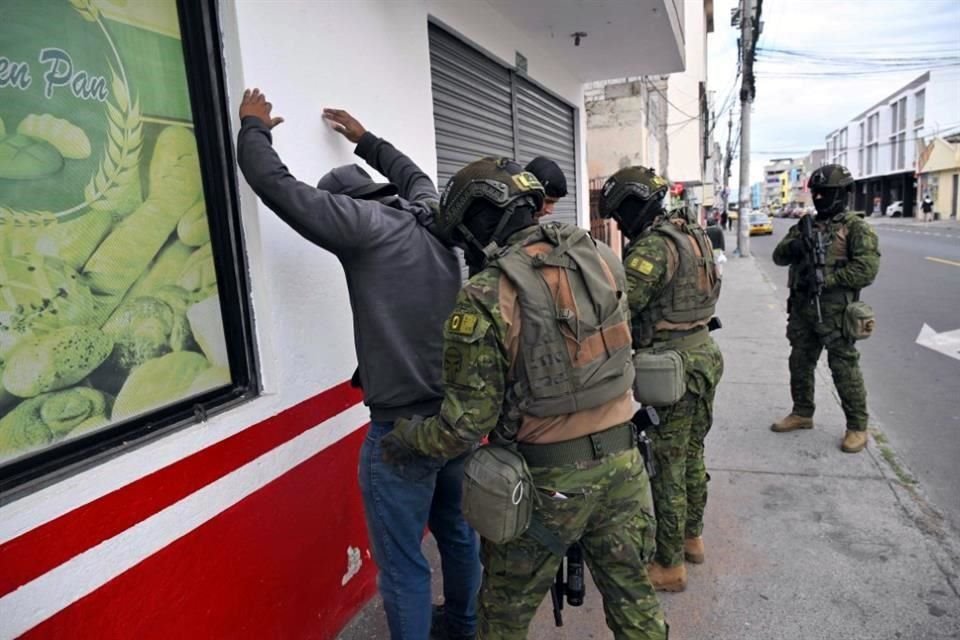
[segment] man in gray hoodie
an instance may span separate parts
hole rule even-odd
[[[360,382],[371,415],[371,426],[360,453],[359,478],[373,554],[380,570],[379,584],[392,639],[427,640],[431,625],[430,568],[420,549],[423,528],[429,523],[442,557],[447,635],[451,638],[473,638],[476,626],[475,596],[479,588],[480,572],[477,537],[460,513],[463,458],[446,463],[426,458],[400,473],[382,461],[379,443],[396,419],[437,413],[443,396],[441,381],[443,325],[462,283],[456,254],[430,232],[438,194],[430,178],[388,142],[368,132],[346,111],[327,109],[323,114],[339,132],[356,145],[355,153],[388,178],[389,184],[376,184],[358,164],[337,167],[321,178],[316,188],[294,178],[272,147],[271,129],[284,120],[271,116],[272,106],[258,89],[245,92],[240,108],[241,127],[237,142],[238,163],[247,181],[264,203],[301,236],[336,256],[344,268],[352,312]]]

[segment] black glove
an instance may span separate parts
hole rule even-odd
[[[400,419],[396,422],[393,430],[382,438],[379,442],[382,460],[392,467],[397,475],[411,481],[420,481],[443,466],[443,461],[425,456],[419,452],[407,438],[410,433],[415,430],[422,421],[422,417],[418,416],[411,420]]]
[[[791,261],[796,264],[802,261],[806,255],[806,249],[802,238],[793,238],[788,245],[788,253],[791,257]]]

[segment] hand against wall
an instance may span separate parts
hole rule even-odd
[[[251,89],[247,89],[244,93],[239,110],[239,115],[241,119],[250,116],[255,117],[262,121],[270,130],[285,120],[281,117],[271,117],[272,104],[266,100],[265,95],[257,88]]]
[[[360,139],[366,131],[362,124],[353,117],[349,112],[339,109],[325,108],[323,112],[323,117],[330,122],[333,128],[353,143],[358,143]]]

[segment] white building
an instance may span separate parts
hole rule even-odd
[[[856,210],[880,213],[893,201],[903,201],[903,216],[912,216],[916,197],[915,177],[917,170],[917,160],[927,140],[936,135],[944,136],[960,130],[960,80],[954,72],[931,69],[849,120],[846,124],[826,135],[826,162],[846,165],[856,179],[853,206]]]
[[[702,207],[711,207],[713,203],[712,137],[709,98],[707,90],[707,36],[714,31],[713,0],[705,0],[702,4],[698,2],[687,2],[684,24],[686,39],[686,68],[681,72],[671,74],[668,81],[667,100],[668,104],[667,127],[668,153],[667,176],[672,183],[682,183],[687,191],[686,198],[702,212]]]
[[[566,170],[571,193],[556,215],[587,225],[588,209],[584,83],[609,78],[672,73],[684,69],[684,3],[673,0],[591,3],[574,0],[348,0],[265,2],[234,0],[152,0],[65,2],[27,0],[5,4],[0,40],[25,49],[14,62],[20,86],[0,85],[0,112],[9,132],[26,113],[46,113],[39,50],[67,46],[87,79],[117,78],[99,87],[110,103],[75,100],[70,107],[87,118],[92,154],[87,160],[67,159],[77,171],[93,170],[77,179],[79,198],[113,179],[125,157],[106,161],[110,175],[96,173],[102,157],[138,148],[136,142],[115,150],[111,137],[134,140],[149,127],[187,129],[196,137],[213,247],[232,381],[245,380],[217,396],[191,396],[82,435],[0,460],[0,637],[133,637],[274,638],[333,637],[375,591],[375,577],[357,483],[357,458],[370,416],[349,381],[356,364],[350,307],[342,269],[338,259],[305,240],[256,199],[233,165],[238,106],[245,87],[261,87],[285,122],[272,131],[275,147],[293,174],[310,184],[335,165],[359,161],[348,144],[319,117],[324,106],[347,108],[371,131],[388,139],[441,183],[460,166],[485,154],[513,156],[522,162],[539,153],[554,156]],[[103,43],[123,31],[123,45],[151,42],[140,76],[136,103],[113,58],[118,53]],[[151,83],[151,75],[179,79],[181,100],[165,100],[172,84]],[[0,416],[20,400],[0,392]],[[177,120],[150,110],[167,101]]]

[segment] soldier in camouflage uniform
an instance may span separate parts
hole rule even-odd
[[[384,458],[399,468],[415,468],[423,455],[441,461],[466,452],[488,434],[493,444],[513,443],[528,465],[537,491],[533,519],[543,525],[501,545],[483,539],[482,556],[484,575],[479,602],[479,637],[486,639],[525,639],[530,621],[549,590],[566,548],[578,541],[603,599],[607,623],[617,639],[664,640],[668,629],[644,567],[652,559],[654,518],[648,476],[636,446],[631,393],[632,373],[628,311],[620,294],[626,285],[620,263],[607,246],[595,243],[583,229],[563,224],[536,225],[536,216],[544,196],[538,180],[510,160],[487,158],[470,164],[451,179],[441,199],[437,225],[440,235],[448,234],[463,248],[474,275],[464,287],[444,328],[444,400],[439,415],[424,419],[402,420],[383,441]]]
[[[676,404],[658,407],[660,426],[647,430],[653,446],[658,472],[652,482],[657,521],[656,558],[648,573],[657,590],[682,591],[686,585],[685,560],[701,564],[705,558],[702,531],[708,479],[704,459],[704,440],[712,425],[714,393],[723,371],[723,356],[708,332],[721,286],[711,246],[702,228],[680,212],[665,214],[662,203],[669,184],[648,168],[636,166],[620,170],[604,184],[600,202],[601,216],[614,218],[630,241],[624,256],[632,321],[633,346],[637,349],[672,349],[679,353],[684,366],[684,394]]]
[[[856,453],[866,447],[868,419],[864,381],[859,366],[859,354],[853,341],[845,336],[843,330],[844,312],[848,305],[859,298],[860,290],[872,283],[878,273],[880,256],[877,235],[861,216],[845,210],[847,195],[855,182],[848,170],[840,165],[825,165],[812,173],[809,182],[816,210],[815,226],[823,235],[826,246],[826,263],[824,285],[820,299],[821,323],[818,319],[811,269],[798,224],[794,225],[773,251],[773,260],[777,265],[790,267],[787,336],[792,348],[789,361],[793,406],[792,413],[770,426],[775,433],[813,428],[815,368],[823,349],[827,350],[828,362],[846,419],[846,433],[841,445],[843,452]]]

